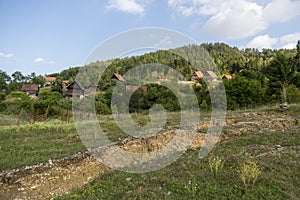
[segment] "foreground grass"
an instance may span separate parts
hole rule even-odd
[[[32,124],[28,124],[28,122],[21,122],[24,124],[17,126],[16,123],[16,117],[0,114],[0,171],[22,167],[48,161],[49,159],[53,159],[71,155],[81,151],[86,151],[86,150],[79,137],[76,129],[74,123],[69,123],[58,120],[52,120],[44,122],[36,122]],[[123,132],[114,121],[113,117],[109,115],[101,115],[103,116],[98,116],[101,127],[104,132],[106,132],[108,139],[112,141],[119,141],[129,136]],[[168,119],[167,126],[177,125],[180,120],[180,115],[177,113],[168,113]],[[147,124],[150,120],[146,114],[141,114],[137,115],[133,114],[133,120],[143,125]]]
[[[35,124],[31,124],[16,126],[1,126],[0,131],[0,159],[1,163],[0,167],[0,171],[31,165],[43,162],[53,158],[58,158],[73,154],[80,151],[84,151],[85,149],[78,137],[76,130],[73,124],[71,124],[55,120],[56,121],[44,122],[36,122]]]
[[[217,145],[212,153],[222,160],[223,166],[217,173],[211,171],[207,158],[198,160],[198,150],[189,150],[176,162],[165,168],[154,172],[142,174],[133,174],[122,172],[115,172],[101,176],[81,190],[77,190],[57,199],[297,199],[300,195],[298,187],[300,183],[300,173],[299,168],[300,164],[299,153],[300,140],[299,127],[295,127],[288,129],[264,130],[258,132],[244,133],[240,135],[231,136]],[[47,161],[49,159],[61,157],[72,154],[85,149],[78,137],[74,125],[58,121],[51,121],[32,125],[12,126],[1,126],[0,131],[0,150],[1,170],[10,169]],[[250,187],[245,186],[237,172],[247,155],[251,155],[252,159],[257,163],[261,171],[254,185]],[[102,116],[100,122],[111,138],[117,140],[122,137],[127,137],[113,124],[111,116]],[[295,105],[285,113],[299,119],[300,107]],[[178,115],[171,115],[168,125],[172,126],[177,124]],[[143,122],[143,117],[137,116],[138,123],[148,123],[146,118]],[[226,133],[230,135],[230,130]]]
[[[163,169],[149,173],[139,174],[135,174],[118,171],[103,175],[87,185],[83,189],[78,189],[69,194],[55,198],[59,200],[76,199],[298,199],[300,195],[299,184],[300,186],[300,170],[299,172],[300,160],[299,156],[300,150],[300,130],[298,125],[290,128],[281,128],[265,129],[262,131],[241,133],[240,135],[232,135],[228,132],[229,138],[217,144],[209,156],[199,161],[198,154],[199,151],[190,149],[174,163]],[[253,183],[246,185],[242,180],[240,172],[242,166],[246,166],[248,157],[258,168],[257,179]],[[290,115],[299,119],[300,113],[300,106],[294,106],[283,115]],[[212,170],[209,161],[214,156],[219,159],[222,166],[216,170]]]

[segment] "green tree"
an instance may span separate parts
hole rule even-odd
[[[33,100],[27,95],[22,92],[18,91],[14,91],[9,94],[8,94],[3,102],[5,106],[6,110],[7,113],[14,114],[19,114],[19,113],[22,107],[25,111],[29,112],[32,108],[33,104]]]
[[[1,70],[0,71],[0,92],[7,93],[8,88],[8,84],[11,80],[10,76],[5,72]]]
[[[270,63],[270,64],[266,69],[265,71],[267,76],[269,80],[269,92],[272,94],[281,94],[282,96],[283,101],[286,102],[287,100],[287,95],[286,90],[288,86],[292,83],[297,74],[296,67],[294,63],[293,65],[292,59],[280,52],[278,52],[274,58]]]
[[[48,90],[43,90],[39,92],[38,97],[38,102],[37,100],[34,104],[34,108],[37,109],[39,109],[41,113],[44,113],[46,110],[48,106],[50,106],[49,113],[49,115],[58,115],[60,112],[60,106],[64,104],[64,102],[61,102],[62,98],[61,94],[57,92],[55,92]]]
[[[59,77],[56,77],[56,81],[51,84],[51,90],[52,92],[56,92],[62,95],[63,93],[63,86],[62,81],[63,81],[61,77],[57,76]]]
[[[44,86],[46,82],[45,78],[42,76],[40,75],[35,77],[32,79],[32,82],[35,84],[41,85],[39,86]]]
[[[224,85],[226,90],[227,102],[227,107],[230,109],[235,109],[243,107],[251,106],[256,105],[254,106],[260,105],[264,102],[265,90],[261,85],[260,81],[254,80],[248,80],[244,77],[236,75],[238,76],[236,76],[230,80],[226,80],[224,81]]]
[[[14,72],[11,76],[13,77],[13,81],[15,82],[19,82],[17,83],[22,82],[25,80],[25,76],[19,71]]]

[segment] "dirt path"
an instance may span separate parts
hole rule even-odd
[[[49,160],[48,162],[32,166],[0,173],[0,199],[50,199],[56,196],[64,194],[69,192],[76,188],[80,188],[92,180],[98,177],[102,174],[112,171],[112,170],[100,163],[87,152],[85,153],[79,153],[69,157],[55,160]],[[231,135],[236,136],[248,131],[259,131],[276,127],[283,128],[289,127],[295,125],[298,121],[288,116],[281,117],[273,116],[268,113],[244,113],[237,116],[232,115],[227,117],[226,124],[224,128],[227,133],[219,138],[225,139]],[[119,146],[127,150],[135,152],[155,151],[159,149],[171,140],[174,136],[174,132],[170,131],[167,134],[159,135],[146,139],[127,139],[120,143]],[[197,134],[192,145],[193,149],[199,147],[202,143],[205,136],[204,134]],[[203,122],[198,125],[198,129],[205,129],[210,126],[210,122]]]

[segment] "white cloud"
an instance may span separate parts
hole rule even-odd
[[[280,0],[275,0],[271,2],[264,8],[263,13],[263,19],[267,21],[268,22],[285,22],[295,17],[300,16],[300,1]]]
[[[35,59],[34,62],[40,63],[45,61],[43,58],[39,57]]]
[[[36,58],[33,62],[38,63],[51,64],[55,64],[55,61],[48,61],[41,57]]]
[[[295,32],[297,33],[288,34],[281,37],[280,37],[279,41],[280,47],[281,48],[291,49],[296,48],[297,42],[299,39],[300,41],[300,32]]]
[[[8,54],[4,53],[1,53],[0,51],[0,58],[9,58],[13,56],[13,54],[9,53]]]
[[[257,4],[244,1],[238,1],[234,4],[229,7],[223,7],[225,8],[214,15],[205,23],[203,27],[203,31],[212,35],[217,38],[222,39],[230,39],[228,40],[236,39],[240,39],[248,37],[253,35],[266,28],[266,24],[261,20],[262,12],[262,7],[257,5]]]
[[[134,0],[109,0],[109,1],[106,7],[108,11],[109,10],[118,10],[124,12],[126,12],[132,14],[138,14],[143,15],[145,11],[144,8],[144,6],[142,4],[138,3]]]
[[[270,0],[266,1],[250,0],[226,0],[228,1],[220,0],[168,0],[168,5],[178,13],[184,16],[190,16],[194,15],[196,16],[207,17],[207,19],[203,25],[201,32],[216,39],[227,40],[243,39],[254,35],[268,28],[273,23],[288,21],[300,15],[300,1],[282,0]]]
[[[254,38],[246,45],[246,47],[253,48],[261,49],[265,48],[269,49],[273,48],[273,46],[277,44],[278,40],[277,38],[272,38],[267,34],[263,35],[261,35]]]
[[[173,43],[170,37],[168,36],[165,37],[155,44],[154,43],[154,47],[165,49],[170,48],[173,46]]]
[[[296,48],[297,41],[300,40],[300,32],[297,32],[295,33],[284,35],[280,37],[271,37],[267,34],[263,35],[260,35],[252,39],[245,47],[254,48],[260,49],[267,48],[273,49],[274,48],[280,48],[291,49]]]

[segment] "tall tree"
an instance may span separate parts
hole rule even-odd
[[[6,93],[8,88],[8,84],[11,80],[10,76],[5,72],[1,70],[0,71],[0,92],[2,92]]]
[[[15,82],[21,82],[25,80],[25,78],[23,74],[19,71],[14,72],[12,75],[14,83]]]
[[[63,93],[63,86],[62,81],[63,81],[61,77],[57,76],[59,77],[56,77],[56,81],[51,84],[51,91],[53,92],[57,92],[62,95]]]
[[[269,84],[270,88],[274,91],[278,90],[278,88],[280,88],[284,103],[285,101],[286,103],[286,95],[287,97],[286,91],[287,87],[292,83],[297,73],[296,68],[292,61],[292,58],[287,57],[286,55],[280,52],[278,52],[274,58],[270,63],[266,70],[266,76],[267,76],[269,80]]]
[[[39,86],[44,86],[46,82],[45,78],[42,76],[40,75],[35,77],[32,79],[32,82],[35,84],[41,85]]]

